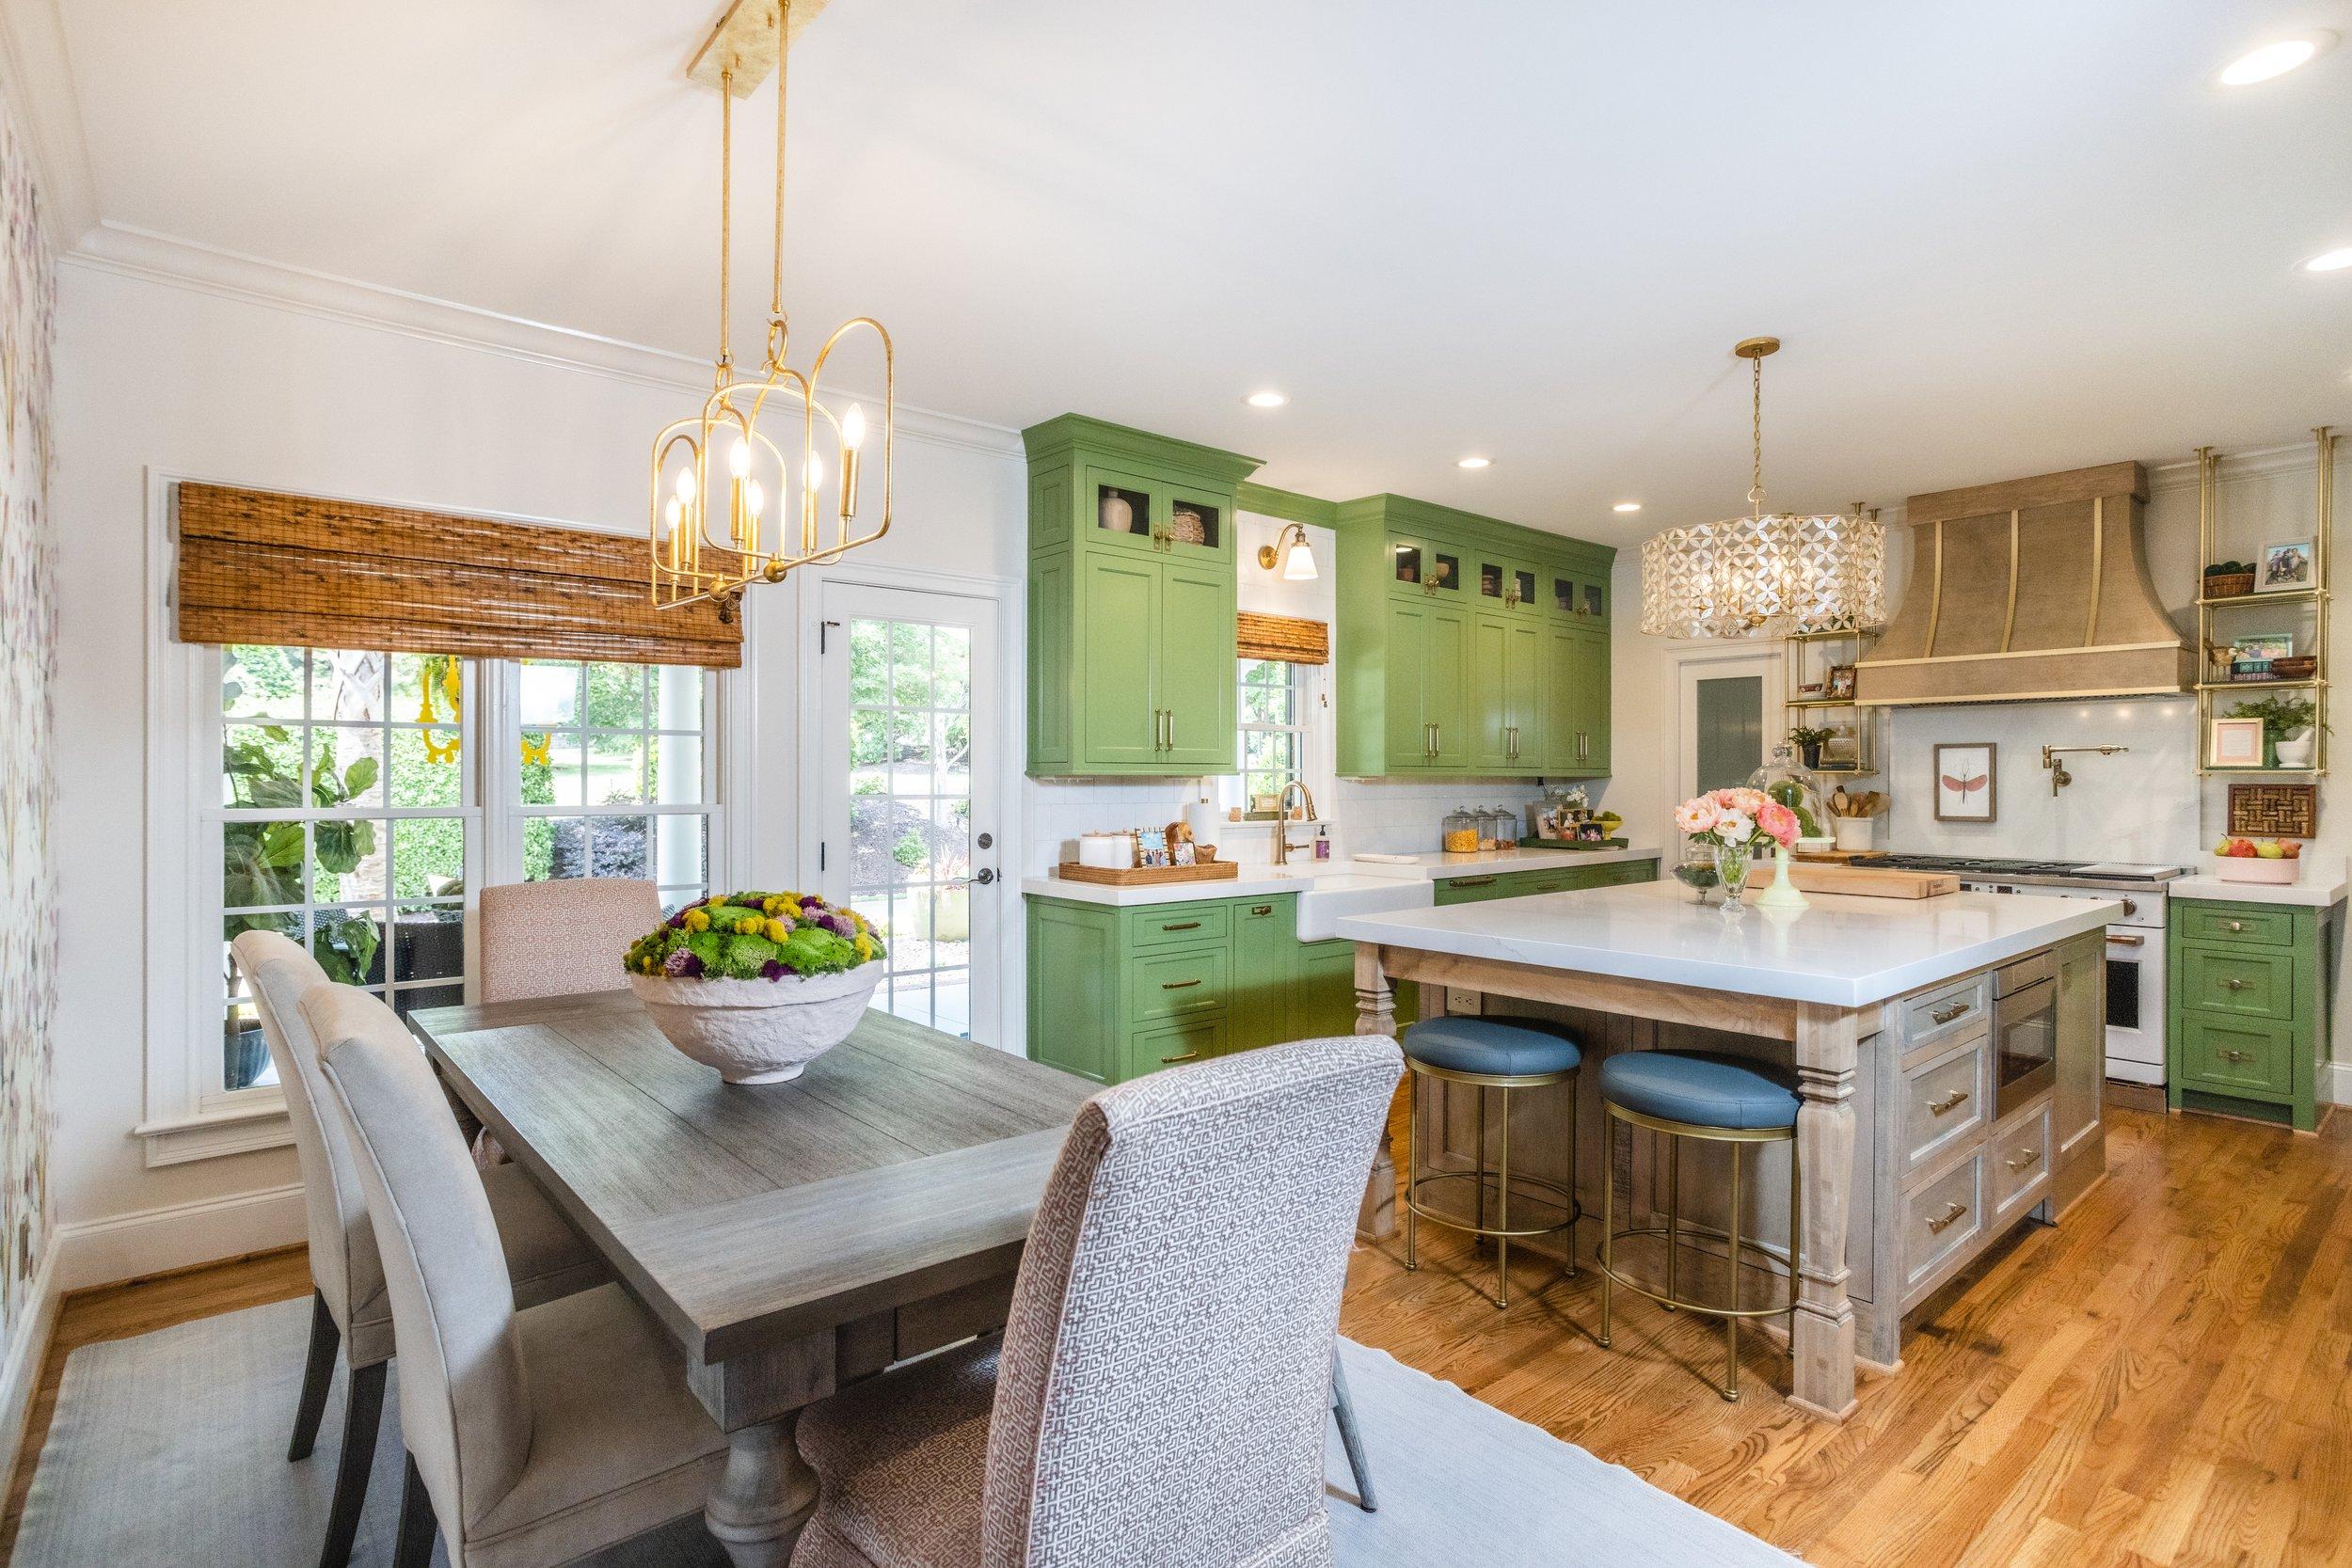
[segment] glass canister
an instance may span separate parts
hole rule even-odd
[[[1816,776],[1797,763],[1791,747],[1784,742],[1773,749],[1771,758],[1749,777],[1748,785],[1762,791],[1772,800],[1788,808],[1796,815],[1800,840],[1819,840],[1818,847],[1826,847],[1833,842],[1831,822]]]
[[[1443,817],[1441,843],[1442,849],[1448,853],[1475,852],[1480,847],[1480,831],[1476,817],[1469,811],[1457,809]]]

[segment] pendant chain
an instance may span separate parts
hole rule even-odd
[[[722,181],[719,313],[720,317],[720,349],[716,362],[718,385],[723,386],[731,379],[732,364],[730,338],[731,227],[731,148],[732,69],[724,69],[721,74],[722,99]]]
[[[781,0],[778,20],[776,143],[775,190],[770,339],[769,355],[771,366],[780,366],[786,352],[784,341],[786,319],[782,300],[785,217],[787,115],[791,0]]]
[[[1752,515],[1760,518],[1764,494],[1761,473],[1761,359],[1759,356],[1751,360],[1753,376],[1752,409],[1752,486],[1749,496],[1752,506]]]

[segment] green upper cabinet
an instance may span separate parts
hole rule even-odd
[[[1067,415],[1024,431],[1029,471],[1030,552],[1028,578],[1028,773],[1038,775],[1192,775],[1235,771],[1236,487],[1260,460],[1078,416]]]
[[[1339,771],[1347,776],[1600,776],[1609,772],[1609,584],[1613,549],[1388,494],[1338,507],[1337,657]]]

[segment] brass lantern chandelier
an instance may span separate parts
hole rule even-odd
[[[892,519],[896,367],[890,336],[878,321],[863,315],[842,324],[826,339],[804,375],[787,366],[788,325],[782,300],[786,184],[787,87],[792,0],[737,0],[693,63],[689,74],[719,87],[722,107],[720,333],[713,388],[697,412],[661,429],[652,447],[649,529],[652,602],[660,609],[715,601],[722,620],[734,621],[747,587],[782,580],[797,566],[828,563],[885,535]],[[772,52],[776,79],[776,155],[771,297],[764,361],[756,375],[738,375],[729,341],[733,101],[755,88]],[[879,342],[882,368],[880,513],[860,523],[861,456],[875,438],[863,407],[854,402],[838,414],[820,396],[820,380],[837,345],[865,330]]]
[[[1752,366],[1752,483],[1749,515],[1662,531],[1643,546],[1643,632],[1677,638],[1775,638],[1798,633],[1870,628],[1884,619],[1884,543],[1883,526],[1857,504],[1851,515],[1801,515],[1766,512],[1761,467],[1761,362],[1782,345],[1774,337],[1743,340],[1733,351]]]

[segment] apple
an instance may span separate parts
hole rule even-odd
[[[2267,860],[2277,860],[2284,857],[2284,851],[2277,840],[2265,840],[2256,845],[2255,853],[2260,858]]]
[[[2281,846],[2281,857],[2290,860],[2299,859],[2302,847],[2299,842],[2288,841]]]
[[[2250,841],[2241,838],[2232,840],[2225,852],[2230,858],[2254,858],[2256,851]]]
[[[2217,856],[2226,856],[2230,854],[2233,840],[2225,837],[2216,847],[2213,852]]]

